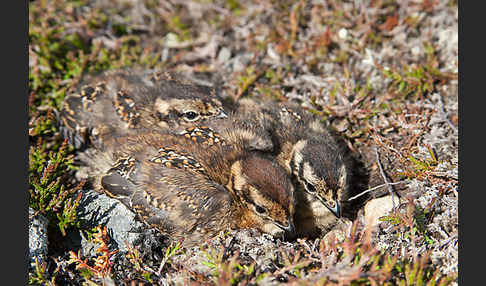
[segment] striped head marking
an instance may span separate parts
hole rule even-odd
[[[293,237],[294,233],[294,225],[293,220],[295,199],[294,198],[294,188],[289,177],[282,167],[271,161],[256,155],[251,155],[243,159],[234,163],[231,168],[231,177],[227,187],[234,192],[237,198],[243,205],[249,209],[249,213],[255,225],[253,227],[259,228],[263,232],[269,233],[275,236],[284,236]]]
[[[313,196],[320,201],[331,211],[339,218],[341,214],[339,202],[342,194],[346,191],[348,184],[348,171],[340,154],[331,146],[323,142],[308,140],[301,140],[294,145],[293,153],[290,165],[292,172],[296,177],[300,184],[304,187],[305,191]]]
[[[215,99],[193,98],[182,99],[178,98],[164,99],[160,98],[156,99],[154,107],[155,118],[158,120],[157,124],[162,127],[175,126],[180,126],[187,127],[202,123],[208,120],[221,118],[225,118],[227,116],[220,102]]]

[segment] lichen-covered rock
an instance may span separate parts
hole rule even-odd
[[[37,259],[39,263],[45,262],[48,251],[48,243],[47,228],[48,220],[42,214],[38,214],[34,216],[34,210],[29,207],[29,259],[31,268],[35,268],[35,260]]]
[[[82,223],[84,228],[92,228],[99,225],[106,226],[108,231],[109,236],[113,239],[114,247],[122,252],[128,251],[126,244],[127,241],[130,245],[137,245],[143,242],[150,244],[152,243],[157,244],[157,240],[153,237],[144,224],[137,219],[135,214],[117,200],[91,190],[81,190],[83,197],[78,208],[78,216]],[[81,243],[83,247],[83,253],[86,255],[90,253],[93,254],[97,247],[93,243],[82,237]]]

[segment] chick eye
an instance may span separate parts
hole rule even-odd
[[[189,111],[184,113],[184,116],[187,120],[191,121],[195,120],[198,116],[199,115],[195,112],[193,111]]]
[[[316,191],[315,187],[313,185],[306,182],[304,182],[305,187],[307,191],[311,193],[315,193]]]
[[[257,213],[262,214],[264,214],[266,212],[265,208],[262,207],[258,205],[255,205],[255,209]]]

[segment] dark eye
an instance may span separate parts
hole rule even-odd
[[[306,182],[304,182],[305,187],[307,191],[311,193],[315,193],[316,191],[315,187],[313,185]]]
[[[192,111],[187,111],[189,112],[185,112],[184,115],[184,116],[186,119],[191,121],[196,119],[198,116],[198,114],[196,112]]]
[[[255,209],[257,213],[262,214],[264,214],[266,212],[265,208],[262,207],[258,205],[255,205]]]

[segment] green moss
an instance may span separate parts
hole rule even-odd
[[[394,92],[407,98],[410,97],[414,99],[421,98],[426,95],[431,93],[436,89],[436,85],[444,81],[452,79],[457,77],[457,75],[451,74],[444,74],[439,71],[437,67],[438,66],[437,62],[436,53],[434,46],[424,42],[424,48],[426,56],[424,63],[415,64],[409,65],[405,64],[400,67],[396,68],[382,69],[384,76],[393,80],[391,87]]]

